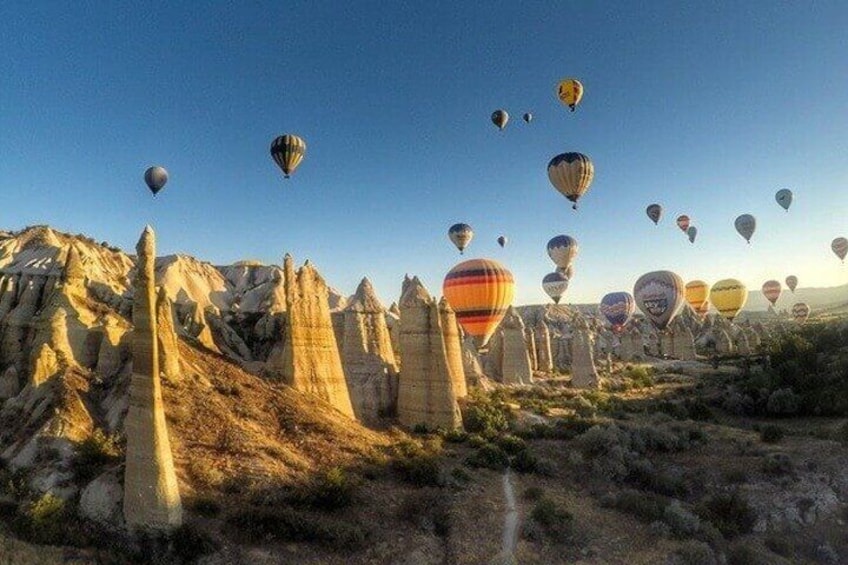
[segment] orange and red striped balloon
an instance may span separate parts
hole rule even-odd
[[[459,263],[448,272],[443,282],[443,294],[456,313],[457,320],[466,332],[477,339],[480,346],[485,345],[498,327],[514,297],[514,280],[510,271],[496,261],[488,259],[474,259]]]

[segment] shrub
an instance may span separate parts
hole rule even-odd
[[[448,537],[452,528],[452,521],[449,500],[438,491],[431,489],[424,489],[409,495],[403,499],[399,507],[399,517],[403,520],[413,524],[426,531],[431,531],[440,537]]]
[[[331,511],[349,506],[353,501],[356,488],[355,482],[348,477],[344,470],[338,467],[334,467],[314,480],[311,484],[305,487],[299,497],[302,502],[316,509]]]
[[[731,546],[727,553],[727,560],[729,565],[771,565],[773,561],[761,553],[757,548],[750,544],[740,541]]]
[[[646,523],[649,523],[663,519],[665,509],[668,504],[668,500],[666,498],[653,494],[630,489],[625,489],[612,499],[611,503],[612,507],[618,510],[631,515]]]
[[[107,435],[99,428],[76,446],[72,467],[77,480],[82,483],[88,482],[98,474],[105,465],[118,461],[123,456],[118,435]]]
[[[681,547],[670,555],[668,560],[666,561],[667,565],[717,565],[719,562],[712,548],[707,544],[701,541],[689,540],[684,543]]]
[[[283,505],[274,507],[253,507],[239,510],[227,517],[227,524],[235,528],[250,540],[266,542],[270,540],[316,543],[341,551],[358,550],[365,546],[369,534],[361,524],[330,518]]]
[[[454,429],[444,433],[442,437],[446,441],[450,443],[463,443],[469,439],[469,434],[460,429]]]
[[[679,537],[688,537],[699,531],[700,527],[700,521],[698,516],[683,507],[679,501],[674,500],[663,509],[663,520],[670,528],[673,533]]]
[[[529,501],[535,501],[540,499],[544,495],[544,490],[540,487],[535,486],[531,486],[526,488],[522,494],[522,498]]]
[[[646,366],[639,366],[635,367],[629,366],[625,368],[625,377],[630,380],[635,387],[646,388],[654,386],[654,380],[652,376],[652,372]]]
[[[542,528],[545,533],[550,540],[556,542],[566,542],[573,536],[573,526],[574,519],[571,513],[564,509],[559,507],[554,500],[542,496],[535,504],[530,514],[531,519]]]
[[[421,453],[408,456],[402,456],[395,458],[392,462],[392,467],[402,480],[406,482],[419,487],[428,486],[443,486],[445,482],[443,469],[437,457],[433,455]]]
[[[507,430],[509,425],[506,409],[500,403],[468,402],[462,415],[465,428],[468,432],[472,433],[491,434]]]
[[[790,457],[784,453],[770,453],[765,456],[762,465],[762,469],[764,473],[772,475],[785,475],[791,473],[793,469],[793,465]]]
[[[501,470],[505,468],[509,465],[509,456],[499,447],[492,444],[488,444],[478,449],[476,453],[466,459],[466,463],[473,467],[482,467],[497,470]]]
[[[45,493],[39,498],[26,505],[14,520],[13,527],[19,535],[28,541],[40,544],[59,545],[64,543],[67,528],[66,523],[69,517],[64,500],[50,493]]]
[[[700,503],[697,510],[701,518],[710,522],[727,538],[733,538],[752,531],[757,517],[755,512],[745,497],[738,490],[727,493],[719,493],[706,496]]]
[[[524,449],[516,454],[512,459],[511,463],[511,467],[519,473],[533,473],[539,471],[540,467],[538,459],[531,453],[529,449]]]
[[[768,398],[766,409],[770,414],[779,415],[790,415],[795,414],[799,411],[800,403],[800,398],[795,394],[791,388],[784,388],[773,391]]]
[[[468,437],[468,446],[475,448],[479,448],[487,444],[488,442],[487,440],[478,434],[470,434]]]
[[[771,534],[764,539],[764,543],[767,548],[774,553],[783,557],[789,558],[795,554],[795,548],[793,542],[787,536],[783,535]]]
[[[782,427],[775,425],[765,425],[760,431],[760,437],[762,442],[769,443],[778,443],[783,439],[785,432]]]
[[[497,446],[509,455],[516,455],[521,452],[527,450],[527,443],[522,439],[513,435],[504,435],[499,437],[496,441]]]
[[[419,423],[414,425],[412,429],[412,433],[418,435],[427,435],[430,431],[427,425],[423,423]]]

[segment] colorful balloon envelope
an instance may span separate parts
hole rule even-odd
[[[848,254],[848,240],[844,237],[837,237],[832,241],[831,246],[832,251],[844,262],[844,260]]]
[[[810,312],[810,307],[805,303],[795,303],[792,308],[792,315],[795,321],[802,325],[806,321],[809,316]]]
[[[579,246],[576,240],[570,236],[566,235],[558,235],[550,240],[547,245],[547,251],[550,257],[556,266],[564,271],[568,269],[573,261],[576,257],[579,251]]]
[[[530,123],[533,119],[533,117],[532,113],[528,113],[530,112],[523,114],[523,119],[526,123]]]
[[[457,319],[467,334],[473,336],[481,347],[486,344],[502,320],[514,297],[514,282],[512,274],[501,263],[488,259],[473,259],[458,264],[447,273],[443,285],[443,293],[451,307],[455,310]]]
[[[152,166],[145,171],[144,178],[146,184],[154,196],[163,188],[168,181],[169,177],[167,170],[160,166]]]
[[[770,280],[765,282],[762,286],[762,293],[773,306],[778,299],[781,293],[782,289],[781,285],[778,281],[774,280]]]
[[[506,126],[509,120],[509,115],[506,110],[499,109],[492,113],[491,120],[495,126],[499,128],[499,130],[503,130]]]
[[[497,242],[501,248],[504,248],[505,246],[508,242],[508,238],[502,235],[497,238]]]
[[[470,225],[463,223],[458,223],[453,225],[449,228],[448,235],[450,240],[457,248],[460,252],[462,254],[474,236],[474,232]]]
[[[776,202],[783,208],[788,212],[788,210],[792,203],[793,199],[793,194],[791,190],[787,189],[781,189],[776,192],[775,197]]]
[[[690,243],[694,243],[698,232],[697,228],[694,226],[690,226],[687,230],[687,235],[689,239]]]
[[[796,276],[792,275],[788,276],[785,280],[787,286],[793,294],[796,288],[798,283],[798,279]]]
[[[750,240],[754,233],[756,228],[756,221],[755,217],[749,214],[744,214],[737,217],[734,224],[737,232],[750,244]]]
[[[296,135],[290,134],[287,134],[276,137],[273,141],[270,148],[270,152],[273,159],[278,166],[284,173],[284,178],[289,178],[294,172],[303,160],[306,152],[306,144],[304,140]]]
[[[543,277],[542,284],[543,289],[549,296],[553,300],[555,304],[559,304],[561,298],[567,290],[570,279],[558,271],[547,274]]]
[[[565,276],[569,281],[574,279],[575,272],[574,265],[570,264],[567,268],[563,269],[558,267],[555,271]]]
[[[551,159],[548,165],[547,170],[550,182],[557,190],[573,203],[573,209],[577,209],[577,201],[588,191],[594,176],[594,167],[590,159],[584,154],[573,152],[559,154]]]
[[[697,312],[705,302],[709,303],[709,287],[706,282],[699,280],[693,280],[685,284],[685,298],[688,304]]]
[[[658,204],[650,204],[646,209],[646,213],[647,215],[656,226],[660,220],[662,216],[662,206]]]
[[[676,220],[677,225],[685,234],[689,228],[690,222],[690,218],[686,215],[680,215]]]
[[[675,318],[684,302],[684,283],[678,275],[669,271],[655,271],[643,275],[635,282],[633,295],[637,306],[657,330],[664,330]]]
[[[744,306],[747,300],[748,293],[744,284],[735,279],[724,279],[715,283],[712,287],[710,293],[710,303],[717,309],[721,316],[730,321],[734,319],[738,313]]]
[[[576,107],[580,102],[583,96],[584,90],[582,83],[578,80],[573,78],[567,78],[560,81],[557,86],[557,97],[563,104],[569,107],[572,112],[576,109]]]
[[[613,292],[605,295],[602,299],[599,307],[600,311],[611,325],[613,330],[617,332],[621,331],[630,319],[635,310],[635,302],[633,297],[630,293],[624,292]]]

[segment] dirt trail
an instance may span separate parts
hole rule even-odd
[[[491,565],[512,565],[517,563],[514,555],[515,547],[517,540],[517,533],[519,522],[519,518],[510,471],[508,467],[503,476],[503,486],[506,503],[506,510],[502,542],[502,551],[498,555],[491,563]]]

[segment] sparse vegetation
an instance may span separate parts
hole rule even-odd
[[[315,543],[340,551],[353,551],[361,549],[367,541],[369,533],[362,524],[281,505],[273,507],[250,507],[237,510],[227,517],[227,524],[237,530],[238,535],[254,541],[269,541],[273,540]]]
[[[98,428],[89,436],[77,445],[72,465],[75,476],[80,483],[88,482],[101,472],[106,465],[119,461],[123,452],[120,438],[116,434],[108,435]]]
[[[735,490],[730,492],[721,492],[707,495],[698,505],[697,511],[701,518],[710,522],[727,538],[732,538],[751,532],[756,520],[756,513],[741,492]]]
[[[765,443],[778,443],[785,437],[785,429],[776,425],[770,424],[763,427],[760,431],[760,439]]]
[[[542,496],[535,503],[530,513],[531,522],[525,525],[523,532],[525,538],[538,541],[541,532],[548,541],[554,543],[568,543],[574,536],[574,520],[573,515],[550,498]]]

